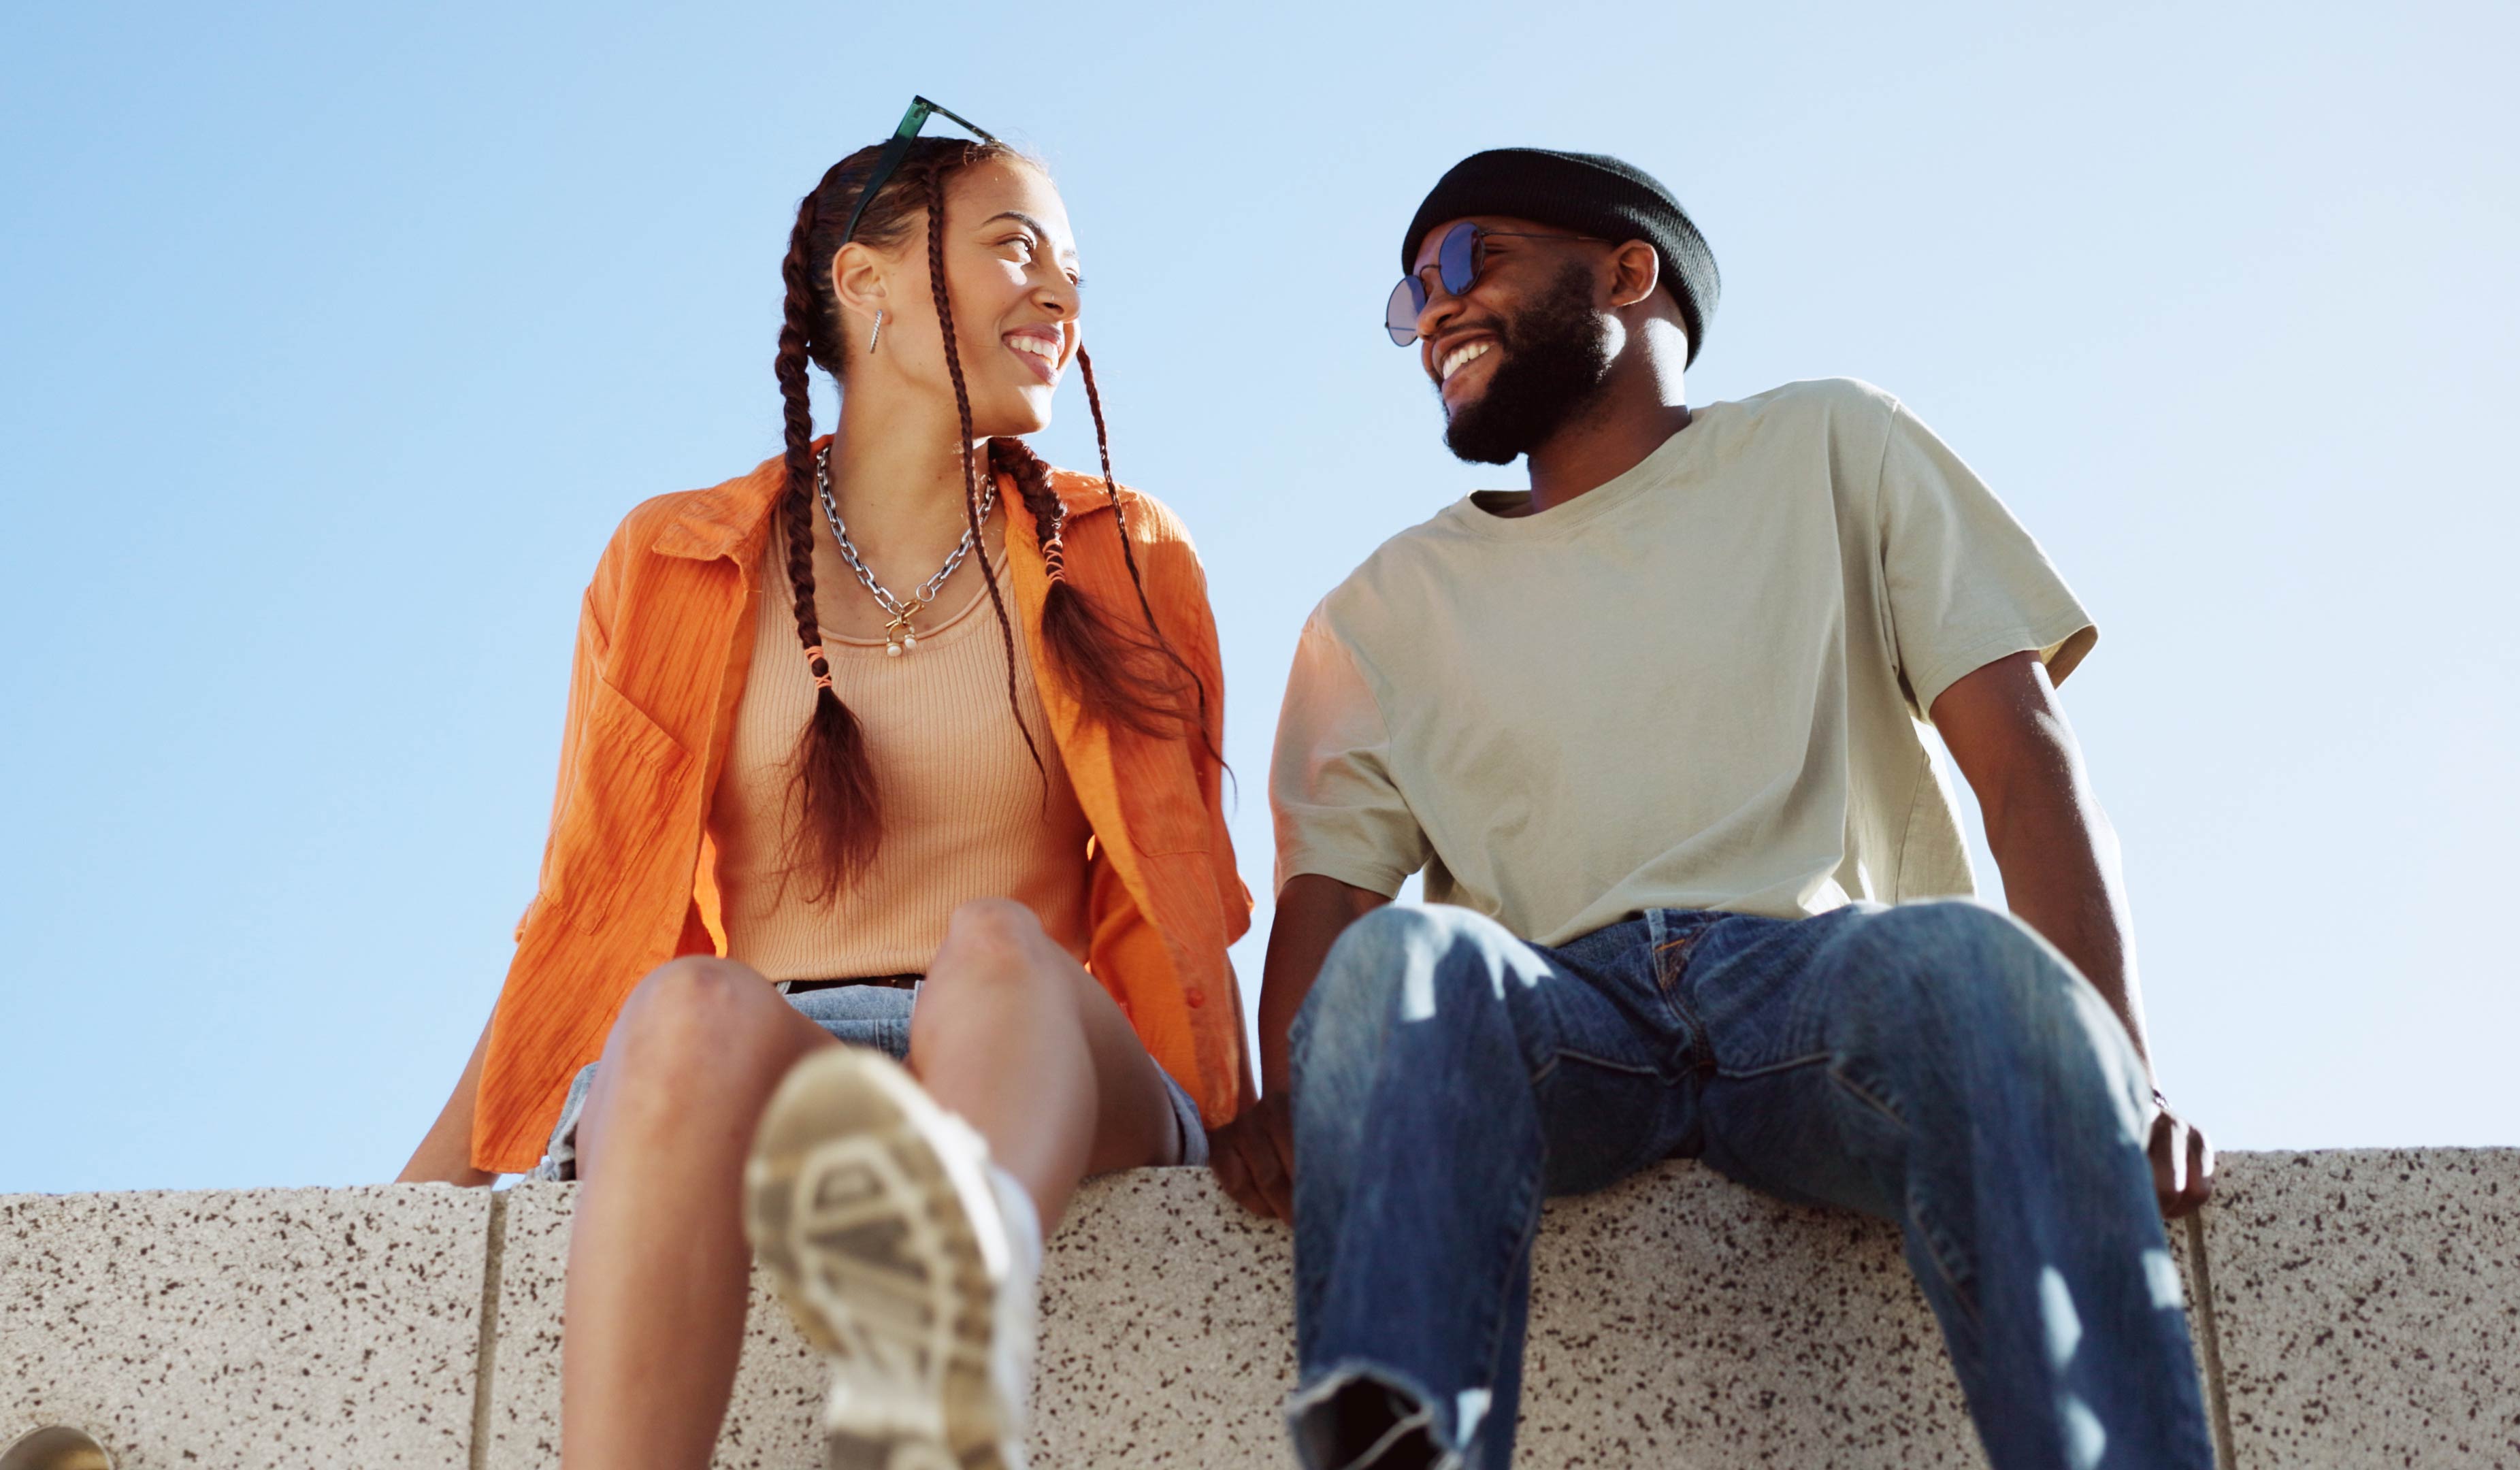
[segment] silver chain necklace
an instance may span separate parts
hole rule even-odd
[[[918,588],[907,601],[878,581],[851,541],[832,493],[829,469],[829,446],[816,461],[816,491],[842,557],[889,619],[886,629],[886,655],[896,657],[917,647],[914,618],[924,612],[976,544],[976,533],[968,528],[938,571]],[[976,517],[984,526],[994,508],[997,492],[994,475],[987,478]]]

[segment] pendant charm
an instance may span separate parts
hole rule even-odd
[[[913,627],[913,618],[918,608],[903,608],[886,626],[887,645],[886,651],[888,657],[897,657],[916,647],[916,639]]]

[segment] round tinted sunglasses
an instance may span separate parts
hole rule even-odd
[[[1440,242],[1435,263],[1404,277],[1394,288],[1386,305],[1386,329],[1394,344],[1405,347],[1418,340],[1417,322],[1431,296],[1424,276],[1434,270],[1445,291],[1458,296],[1471,289],[1484,269],[1487,254],[1485,242],[1492,238],[1538,239],[1603,243],[1599,237],[1537,232],[1501,231],[1465,222],[1448,229]]]

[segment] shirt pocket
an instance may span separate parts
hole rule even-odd
[[[625,903],[670,888],[676,853],[667,844],[674,817],[683,808],[694,764],[688,751],[626,696],[600,677],[593,682],[572,783],[563,801],[551,867],[543,886],[543,899],[585,933],[596,933],[618,916]]]

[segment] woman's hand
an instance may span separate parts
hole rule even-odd
[[[450,1143],[440,1137],[441,1130],[433,1128],[396,1178],[397,1183],[442,1182],[471,1187],[486,1186],[496,1181],[497,1175],[474,1168],[469,1158],[469,1138],[457,1138]],[[469,1134],[468,1118],[465,1132]]]
[[[1282,1091],[1261,1097],[1230,1123],[1209,1133],[1211,1164],[1220,1183],[1230,1195],[1253,1213],[1291,1224],[1293,1220],[1292,1185],[1294,1153],[1286,1095]]]
[[[494,1182],[498,1175],[472,1167],[471,1145],[479,1075],[491,1030],[487,1022],[443,1109],[394,1181],[399,1182],[444,1182],[467,1186],[482,1186]]]

